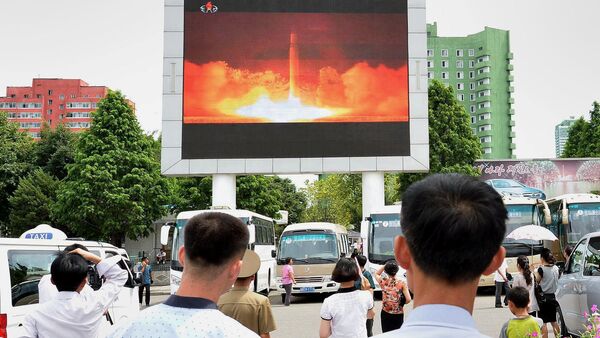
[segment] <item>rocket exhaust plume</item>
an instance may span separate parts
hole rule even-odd
[[[297,37],[295,32],[291,32],[290,35],[289,63],[289,69],[290,73],[289,80],[289,97],[293,97],[297,92],[297,87],[299,71],[299,57],[297,43]]]

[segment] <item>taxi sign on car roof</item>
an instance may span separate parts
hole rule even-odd
[[[54,228],[49,225],[45,224],[40,224],[34,228],[27,231],[23,233],[20,237],[22,239],[50,240],[63,240],[67,239],[66,234],[62,231],[58,229]]]

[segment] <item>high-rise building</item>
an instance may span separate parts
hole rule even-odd
[[[79,79],[54,79],[37,78],[32,80],[32,87],[7,87],[6,97],[0,97],[0,111],[6,111],[10,120],[19,124],[20,130],[27,132],[35,139],[39,138],[42,125],[46,122],[52,129],[61,123],[74,131],[81,131],[89,128],[92,117],[92,113],[96,108],[98,103],[108,92],[108,87],[102,86],[91,86]],[[131,106],[135,105],[130,101]]]
[[[429,79],[436,79],[453,88],[458,100],[463,104],[466,110],[470,114],[472,131],[476,134],[482,145],[484,159],[514,158],[515,143],[514,120],[513,76],[511,73],[513,69],[511,62],[513,56],[510,50],[509,31],[485,27],[484,31],[463,37],[439,37],[437,31],[437,23],[427,24],[428,44],[428,59],[427,63]]]
[[[570,118],[562,121],[562,122],[555,126],[555,150],[557,158],[561,157],[563,152],[565,148],[566,143],[569,137],[569,131],[572,125],[577,121],[574,116],[570,116]]]

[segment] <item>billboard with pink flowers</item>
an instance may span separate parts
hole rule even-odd
[[[600,158],[591,158],[587,159],[543,159],[521,160],[478,160],[475,165],[481,174],[481,179],[486,181],[499,190],[505,190],[512,194],[520,194],[527,196],[540,198],[536,190],[542,191],[546,198],[551,198],[559,195],[573,193],[588,193],[594,191],[600,191]]]

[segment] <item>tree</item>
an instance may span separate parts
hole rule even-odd
[[[41,137],[39,141],[36,145],[36,164],[50,174],[61,180],[67,176],[67,165],[74,162],[76,135],[73,133],[62,124],[60,124],[53,130],[45,123],[41,131]]]
[[[353,225],[357,227],[360,223],[362,216],[362,185],[361,176],[356,174],[343,174],[339,175],[328,175],[324,178],[307,185],[308,208],[304,214],[304,221],[316,221],[337,223],[346,226]]]
[[[273,177],[269,177],[260,175],[254,175],[250,176],[242,176],[237,178],[237,192],[236,196],[238,208],[250,210],[270,217],[276,217],[282,205],[278,199],[280,194],[272,190],[273,185],[272,184]]]
[[[36,169],[28,175],[20,180],[19,184],[13,195],[9,200],[11,208],[9,227],[9,234],[16,237],[35,226],[42,223],[49,224],[62,230],[68,232],[68,228],[57,226],[51,215],[51,208],[56,199],[56,195],[60,182],[56,178],[40,169]]]
[[[307,206],[307,198],[303,191],[299,191],[289,178],[282,178],[274,175],[271,179],[271,191],[277,194],[277,200],[278,200],[280,209],[288,211],[288,223],[291,224],[300,222]]]
[[[59,221],[68,225],[71,230],[79,235],[92,239],[107,240],[119,247],[125,236],[131,239],[147,236],[152,230],[152,222],[163,216],[167,210],[166,204],[170,193],[167,180],[160,175],[160,167],[151,139],[143,134],[132,108],[120,92],[110,91],[106,97],[100,101],[90,129],[82,134],[76,148],[74,163],[68,166],[68,174],[59,191],[56,206],[53,211]]]
[[[473,176],[480,175],[474,167],[474,161],[481,157],[481,144],[471,129],[470,124],[470,118],[463,107],[457,100],[451,87],[447,87],[439,81],[433,80],[429,87],[429,135],[430,147],[429,151],[430,165],[430,170],[428,174],[400,174],[400,188],[401,192],[405,191],[411,183],[415,182],[430,174],[437,173],[460,173]]]
[[[172,185],[170,201],[168,203],[170,207],[170,212],[175,214],[183,211],[208,209],[211,205],[212,178],[208,177],[201,178],[172,178],[168,181]]]
[[[0,232],[5,231],[8,224],[10,208],[8,200],[13,193],[17,188],[20,178],[26,175],[33,167],[33,140],[26,134],[18,130],[19,126],[15,123],[9,121],[6,113],[0,111]]]
[[[588,122],[582,117],[575,122],[569,129],[569,137],[565,145],[565,148],[562,155],[563,158],[575,158],[596,157],[600,157],[600,103],[594,101],[590,115],[590,121]]]

